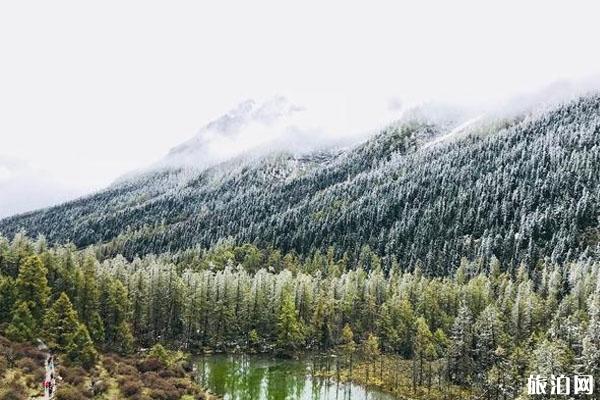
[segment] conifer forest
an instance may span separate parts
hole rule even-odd
[[[217,354],[264,356],[272,360],[311,359],[314,379],[357,384],[397,399],[475,399],[504,400],[554,397],[527,393],[530,376],[591,376],[600,383],[600,96],[592,93],[563,103],[506,116],[479,120],[460,130],[454,120],[440,122],[412,116],[391,124],[357,145],[300,153],[282,151],[244,155],[203,169],[168,163],[122,178],[107,188],[69,203],[0,219],[0,400],[19,399],[18,390],[4,388],[22,365],[14,362],[15,346],[44,344],[64,365],[84,377],[59,387],[58,399],[83,398],[183,399],[208,398],[210,386],[200,378],[183,382],[199,370],[192,360]],[[109,388],[98,392],[84,390],[99,372],[114,380]]]

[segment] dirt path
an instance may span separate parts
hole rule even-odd
[[[42,383],[44,387],[44,392],[43,396],[39,397],[34,397],[31,399],[38,400],[48,400],[53,399],[56,392],[57,386],[57,373],[56,373],[54,357],[49,354],[47,354],[45,362],[45,377]],[[46,382],[51,382],[51,388],[46,386]]]
[[[50,383],[50,387],[45,387],[44,392],[44,400],[48,400],[54,397],[55,392],[57,387],[56,382],[56,374],[54,360],[54,356],[50,356],[46,359],[45,366],[46,374],[45,381]]]

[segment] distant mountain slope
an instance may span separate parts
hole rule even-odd
[[[498,257],[508,269],[523,261],[532,266],[540,256],[560,261],[586,254],[595,255],[600,238],[600,96],[588,96],[558,107],[517,120],[495,121],[478,121],[452,140],[440,140],[433,146],[425,145],[451,131],[423,121],[393,125],[366,142],[350,149],[296,155],[280,152],[262,156],[241,156],[204,170],[171,167],[149,172],[126,180],[95,195],[56,207],[0,221],[0,231],[9,236],[24,228],[30,235],[43,234],[52,242],[74,241],[80,247],[103,241],[113,252],[123,252],[126,256],[212,245],[227,237],[264,246],[270,245],[307,255],[334,245],[338,252],[358,257],[362,246],[367,244],[382,255],[393,256],[405,267],[421,263],[428,272],[441,274],[455,267],[461,258]]]

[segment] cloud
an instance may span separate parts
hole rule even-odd
[[[248,152],[284,151],[301,153],[323,148],[349,145],[377,133],[382,128],[398,120],[419,120],[436,124],[443,130],[449,132],[461,124],[477,116],[483,116],[487,119],[512,117],[543,109],[587,92],[591,89],[600,87],[599,79],[590,79],[575,81],[559,81],[505,100],[474,103],[405,98],[365,92],[355,93],[293,93],[288,96],[276,96],[262,100],[245,100],[219,117],[211,121],[198,131],[194,137],[173,148],[166,157],[152,167],[161,166],[206,168]]]
[[[401,115],[400,108],[390,110],[385,101],[375,102],[366,97],[359,103],[350,101],[348,97],[321,94],[310,99],[304,99],[310,106],[299,105],[284,96],[276,96],[262,101],[248,100],[242,102],[220,117],[211,121],[198,131],[193,138],[173,148],[169,153],[158,165],[177,166],[183,165],[204,168],[232,158],[250,151],[270,151],[277,150],[293,152],[306,152],[319,148],[345,144],[360,138]]]
[[[74,198],[84,193],[81,189],[60,183],[45,172],[21,160],[6,156],[0,155],[0,218],[57,204]]]
[[[10,170],[5,166],[0,166],[0,184],[10,179],[12,175],[12,171]]]

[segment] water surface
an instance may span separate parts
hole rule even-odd
[[[196,359],[197,374],[199,383],[214,393],[223,396],[225,400],[355,400],[396,400],[393,396],[350,383],[339,383],[332,379],[324,379],[313,377],[312,371],[317,368],[313,360],[309,359],[299,360],[275,359],[262,356],[238,355],[212,355]]]

